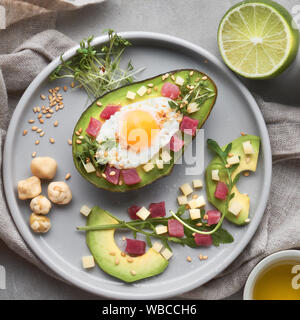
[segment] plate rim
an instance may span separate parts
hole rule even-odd
[[[146,292],[135,294],[131,292],[127,294],[118,292],[104,288],[95,287],[67,273],[65,269],[58,265],[44,253],[35,240],[31,239],[32,236],[29,228],[23,228],[22,222],[17,213],[20,210],[16,201],[15,190],[9,174],[11,171],[10,151],[11,153],[15,125],[32,94],[38,87],[60,63],[60,57],[58,57],[51,62],[38,74],[25,91],[18,103],[13,114],[8,128],[3,151],[2,172],[3,182],[3,186],[8,207],[14,222],[22,238],[38,258],[56,274],[64,279],[68,282],[84,290],[96,295],[116,299],[155,299],[171,297],[185,293],[198,287],[211,280],[231,264],[243,251],[254,235],[263,216],[266,207],[270,192],[272,171],[272,164],[271,147],[267,128],[261,112],[254,98],[242,82],[216,57],[205,49],[186,40],[166,34],[161,33],[138,31],[118,32],[118,34],[127,39],[133,41],[160,41],[185,48],[201,56],[205,56],[228,76],[247,100],[256,120],[258,126],[261,132],[262,152],[263,159],[265,165],[264,172],[263,192],[260,198],[254,218],[248,226],[245,234],[237,245],[223,262],[221,266],[215,268],[208,273],[206,279],[182,284],[175,288],[171,288],[155,294]],[[63,59],[68,59],[74,55],[79,45],[78,45],[66,51],[63,55]],[[95,38],[92,43],[95,46],[108,41],[108,35]]]

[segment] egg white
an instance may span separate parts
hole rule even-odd
[[[167,119],[161,126],[161,128],[152,142],[151,146],[147,148],[143,148],[140,152],[135,152],[131,150],[124,149],[121,144],[117,144],[117,146],[112,148],[109,150],[105,150],[101,145],[97,153],[99,158],[103,158],[106,152],[106,158],[109,164],[117,168],[135,168],[143,164],[145,164],[158,155],[160,149],[164,147],[169,143],[171,138],[179,129],[179,124],[178,119],[182,118],[170,108],[168,103],[171,99],[164,97],[157,97],[134,103],[124,106],[107,120],[102,126],[97,138],[99,142],[109,139],[115,139],[116,135],[121,132],[122,122],[124,117],[127,112],[137,110],[141,110],[149,112],[152,116],[159,124],[160,117],[159,112],[163,111],[167,113]]]

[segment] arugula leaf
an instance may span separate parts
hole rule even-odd
[[[234,240],[233,236],[226,230],[222,228],[220,228],[213,234],[212,235],[213,245],[218,246],[221,244],[228,243],[232,243]]]

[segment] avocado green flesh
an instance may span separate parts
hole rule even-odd
[[[87,173],[82,164],[75,156],[76,152],[81,150],[82,146],[76,143],[78,136],[74,133],[81,128],[83,128],[82,135],[86,135],[85,131],[88,126],[91,117],[95,118],[100,120],[100,114],[107,105],[119,105],[123,106],[148,99],[161,97],[161,89],[165,82],[169,82],[174,83],[170,77],[164,81],[162,79],[162,74],[153,78],[148,79],[125,86],[110,92],[97,99],[97,100],[84,111],[74,129],[72,142],[73,150],[73,160],[77,169],[82,176],[97,187],[100,188],[115,192],[125,192],[134,189],[138,189],[147,185],[162,177],[170,174],[174,165],[174,154],[171,150],[172,159],[169,164],[164,164],[163,169],[158,169],[156,165],[152,170],[146,173],[141,166],[136,169],[141,179],[140,183],[133,185],[115,185],[109,182],[105,179],[96,175],[96,173]],[[187,116],[199,120],[198,128],[202,127],[209,115],[215,103],[217,95],[217,89],[214,82],[204,74],[196,70],[186,69],[169,72],[170,76],[172,73],[175,77],[179,76],[186,79],[190,72],[193,71],[192,81],[205,76],[207,77],[205,84],[209,88],[215,93],[215,96],[205,101],[197,112],[192,113]],[[147,86],[150,82],[155,87],[157,87],[157,90],[152,89],[151,95],[146,93],[142,98],[137,94],[135,100],[130,100],[126,98],[127,92],[131,91],[136,93],[141,86]],[[102,107],[97,106],[97,102],[101,102]]]
[[[86,231],[86,242],[97,264],[103,271],[112,276],[127,282],[132,282],[157,275],[163,272],[168,265],[168,261],[153,249],[151,247],[144,255],[136,257],[132,257],[133,261],[127,262],[128,256],[124,257],[120,254],[122,252],[115,242],[114,237],[115,229],[111,230],[91,231]],[[94,207],[87,218],[87,226],[114,224],[118,224],[118,221],[111,216],[108,212],[98,207]],[[120,264],[115,264],[117,258]],[[135,271],[135,276],[130,272]],[[110,254],[114,252],[114,256]]]
[[[219,169],[219,173],[220,181],[226,181],[226,171],[219,157],[215,157],[208,166],[206,170],[206,189],[207,195],[209,202],[213,204],[219,211],[223,213],[228,220],[238,225],[242,225],[249,216],[250,203],[250,199],[247,194],[242,194],[238,191],[237,186],[234,186],[231,193],[234,193],[234,197],[229,203],[229,204],[236,199],[238,201],[244,206],[238,216],[236,216],[229,212],[227,212],[226,201],[215,198],[214,194],[216,189],[217,182],[212,180],[211,171]],[[236,155],[240,156],[240,163],[232,175],[232,179],[238,174],[244,171],[251,171],[255,172],[256,170],[259,153],[260,143],[260,139],[258,136],[250,135],[246,135],[238,138],[232,142],[232,148],[230,152]],[[251,141],[254,152],[250,157],[250,161],[246,162],[246,157],[243,150],[243,142],[247,141]],[[221,149],[225,150],[226,146]]]

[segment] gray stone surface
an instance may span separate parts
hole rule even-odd
[[[205,48],[220,57],[217,49],[216,34],[219,21],[226,10],[232,5],[240,1],[218,0],[181,0],[109,0],[102,4],[89,6],[77,12],[62,13],[58,15],[57,29],[77,41],[92,34],[99,35],[105,28],[112,28],[117,31],[149,31],[167,33],[193,42]],[[4,243],[0,241],[0,264],[6,268],[6,290],[0,290],[0,299],[98,299],[99,297],[94,296],[67,284],[51,278],[11,251]],[[267,100],[273,100],[296,105],[300,105],[300,96],[297,92],[300,81],[300,73],[298,72],[300,64],[300,54],[297,60],[282,76],[275,79],[262,82],[258,81],[245,81],[246,85],[255,92],[259,93]],[[282,0],[278,2],[286,6],[290,10],[300,2],[296,0]],[[232,299],[242,299],[242,291],[229,298]],[[199,20],[205,21],[206,28],[199,29]]]

